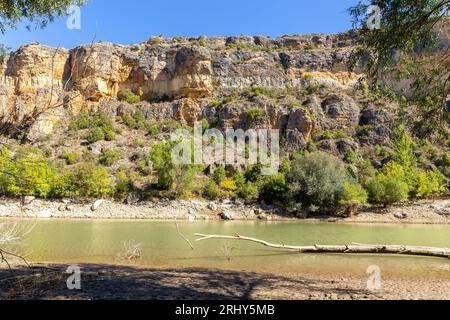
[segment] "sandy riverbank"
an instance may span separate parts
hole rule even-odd
[[[15,199],[0,199],[0,217],[51,218],[117,219],[143,219],[166,220],[174,219],[185,220],[212,220],[216,219],[233,220],[293,220],[343,222],[396,223],[439,224],[450,224],[450,199],[444,199],[429,201],[421,201],[403,204],[386,208],[375,208],[364,210],[357,215],[349,218],[339,218],[326,216],[318,217],[294,217],[279,208],[262,204],[254,205],[247,205],[241,202],[228,200],[213,202],[201,200],[166,200],[141,202],[131,205],[106,200],[97,202],[98,207],[94,206],[95,201],[83,200],[50,201],[39,199],[30,200],[25,203]]]
[[[274,299],[291,300],[365,300],[388,299],[450,299],[450,282],[437,279],[410,279],[398,278],[382,279],[382,288],[377,291],[368,291],[367,286],[367,278],[361,278],[341,275],[327,276],[303,273],[292,275],[276,275],[272,274],[195,268],[185,269],[163,268],[139,268],[128,266],[90,265],[82,265],[81,290],[67,290],[66,281],[68,276],[65,272],[67,265],[41,265],[30,269],[16,269],[13,275],[4,269],[0,271],[0,299],[91,300],[125,299],[166,300],[216,299],[220,300],[227,299],[239,300],[256,299],[270,300]]]

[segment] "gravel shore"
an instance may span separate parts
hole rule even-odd
[[[141,202],[133,204],[126,204],[105,200],[94,201],[90,200],[69,200],[53,201],[28,198],[25,202],[14,199],[5,199],[0,199],[0,217],[51,218],[116,219],[191,220],[212,220],[216,219],[229,220],[293,220],[342,222],[381,223],[449,224],[450,224],[450,199],[442,199],[430,201],[418,201],[394,206],[387,208],[373,208],[362,211],[357,215],[349,218],[339,218],[327,216],[311,217],[293,217],[280,208],[263,204],[253,205],[247,205],[240,201],[233,201],[229,200],[213,202],[202,200],[165,200]]]

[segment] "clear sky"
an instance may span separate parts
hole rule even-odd
[[[286,34],[327,33],[335,33],[345,31],[351,27],[351,20],[346,10],[351,6],[356,4],[359,0],[229,0],[225,1],[203,0],[91,0],[81,8],[81,30],[71,30],[66,27],[66,19],[58,19],[42,30],[27,31],[23,23],[15,30],[10,30],[4,35],[0,35],[0,42],[13,49],[23,44],[35,41],[51,46],[71,48],[79,44],[91,42],[94,34],[96,41],[107,41],[124,44],[136,43],[147,40],[150,36],[162,34],[166,37],[179,36],[222,35],[266,35],[275,37]]]

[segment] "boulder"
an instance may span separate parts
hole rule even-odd
[[[367,126],[367,133],[359,137],[359,139],[363,144],[372,145],[383,145],[387,143],[392,134],[393,122],[394,118],[387,110],[381,109],[368,108],[362,111],[359,122],[359,126]]]
[[[23,199],[23,205],[30,205],[36,198],[33,196],[25,196]]]
[[[305,147],[307,143],[310,139],[315,128],[314,123],[311,119],[307,111],[300,109],[295,109],[290,113],[288,117],[288,121],[286,131],[286,140],[289,141],[289,144],[297,148],[301,149]]]
[[[230,212],[226,210],[225,210],[221,212],[219,216],[220,216],[222,220],[231,221],[229,220],[234,220],[233,214]]]
[[[100,199],[96,201],[92,204],[91,209],[93,211],[95,211],[99,209],[101,205],[106,201],[102,199]]]
[[[408,218],[408,214],[404,212],[398,212],[394,214],[394,217],[398,219],[406,219]]]
[[[217,211],[218,209],[218,207],[216,203],[212,202],[210,202],[207,207],[209,210],[213,211]]]
[[[326,126],[328,129],[357,128],[359,121],[360,111],[359,107],[352,98],[346,95],[333,93],[328,95],[326,99],[322,101],[321,105],[324,113],[329,120],[327,121]]]
[[[141,199],[140,195],[138,193],[132,192],[133,193],[129,193],[127,197],[126,202],[129,205],[133,205],[139,202]]]

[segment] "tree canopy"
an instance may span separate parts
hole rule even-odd
[[[353,67],[360,61],[364,61],[367,73],[373,85],[383,84],[383,78],[387,75],[394,76],[398,79],[408,79],[411,83],[412,94],[410,100],[417,108],[413,122],[416,132],[419,136],[448,135],[448,114],[446,107],[449,94],[450,72],[450,56],[448,36],[449,32],[449,18],[450,0],[375,0],[367,1],[363,0],[349,10],[353,20],[354,27],[359,30],[360,42],[350,59],[350,63]],[[379,25],[375,27],[370,25],[374,18],[373,13],[378,14]],[[448,41],[439,41],[439,32],[444,37]],[[377,11],[371,13],[370,6],[376,6]]]
[[[353,18],[353,25],[360,30],[361,38],[362,41],[359,54],[364,53],[369,59],[369,70],[373,73],[379,72],[383,63],[391,62],[395,56],[394,51],[406,52],[410,53],[419,49],[431,48],[435,42],[433,29],[437,23],[446,17],[450,8],[450,0],[372,0],[370,1],[361,1],[355,6],[348,10]],[[379,8],[380,22],[379,27],[371,28],[368,24],[369,19],[373,18],[369,9],[370,6],[375,6]]]
[[[0,0],[0,32],[5,33],[7,28],[14,28],[21,20],[26,20],[30,23],[28,27],[32,25],[39,27],[44,27],[56,17],[61,17],[66,15],[68,8],[72,5],[76,5],[80,6],[86,2],[86,0]]]

